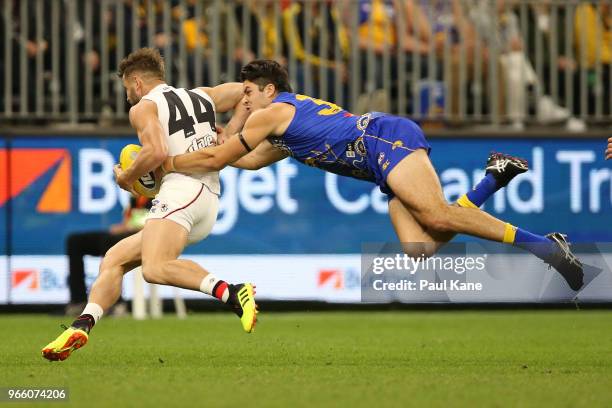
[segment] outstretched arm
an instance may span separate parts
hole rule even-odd
[[[251,170],[256,170],[286,158],[288,154],[276,148],[268,141],[266,139],[255,148],[255,149],[234,162],[229,164],[234,167]]]
[[[267,108],[252,113],[247,121],[241,133],[239,133],[231,137],[222,145],[201,149],[197,151],[168,158],[164,163],[163,167],[165,171],[173,171],[185,173],[202,173],[206,172],[217,171],[236,161],[257,147],[265,138],[274,133],[280,121],[283,121],[283,116],[278,114],[277,109],[271,108]]]

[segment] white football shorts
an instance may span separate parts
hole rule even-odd
[[[184,227],[188,233],[188,245],[200,241],[209,235],[216,221],[219,207],[219,197],[210,191],[208,187],[197,180],[185,177],[180,179],[172,179],[163,182],[159,192],[153,201],[147,219],[169,219]]]

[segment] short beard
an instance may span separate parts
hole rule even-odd
[[[133,106],[140,102],[141,98],[137,97],[136,97],[134,101],[133,101],[128,98],[128,102],[129,102],[131,106]]]

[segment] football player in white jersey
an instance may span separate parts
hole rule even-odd
[[[101,263],[99,274],[90,292],[88,303],[80,316],[55,340],[43,348],[42,356],[50,360],[65,360],[75,350],[86,344],[90,330],[101,317],[117,300],[120,295],[123,275],[141,264],[145,281],[200,291],[212,296],[229,305],[241,319],[243,329],[247,332],[253,331],[257,315],[253,286],[249,283],[233,285],[219,279],[194,262],[178,258],[186,245],[202,240],[209,234],[216,220],[220,187],[218,171],[192,175],[169,173],[163,177],[160,190],[154,201],[143,230],[119,242],[106,253]],[[164,62],[157,49],[143,48],[133,52],[120,62],[118,73],[127,91],[127,97],[130,104],[129,120],[138,135],[142,148],[132,165],[123,172],[118,165],[115,170],[117,182],[122,188],[133,192],[133,185],[141,176],[158,168],[168,155],[175,155],[216,144],[215,112],[224,112],[237,109],[228,127],[235,131],[242,127],[248,113],[241,103],[242,95],[242,83],[223,84],[212,88],[178,89],[164,83]]]

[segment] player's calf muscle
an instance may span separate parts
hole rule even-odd
[[[415,215],[418,221],[428,229],[441,233],[452,232],[458,232],[456,229],[457,225],[453,222],[450,207],[451,205],[439,206],[435,209],[418,212]]]

